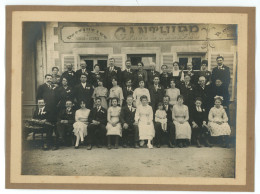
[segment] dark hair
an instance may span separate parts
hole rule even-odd
[[[83,74],[87,79],[87,75],[85,73],[81,73],[80,75],[80,79]]]
[[[185,74],[184,77],[189,76],[190,78],[192,77],[188,74]]]
[[[158,77],[160,81],[160,76],[159,75],[155,75],[153,78],[153,79],[157,77],[157,79]]]
[[[95,69],[96,66],[100,67],[100,65],[99,64],[95,64],[94,67]]]
[[[221,102],[222,105],[223,100],[221,99],[222,95],[221,97],[219,96],[215,96],[214,99],[214,103],[216,100],[220,100]]]
[[[208,66],[208,61],[206,60],[202,60],[201,65],[203,64],[207,64],[205,65]]]
[[[144,64],[141,60],[139,63],[138,61],[138,65],[140,62],[144,68]]]
[[[124,82],[127,83],[128,81],[132,81],[131,82],[133,81],[129,78]]]
[[[113,79],[114,80],[118,82],[118,81],[117,77],[112,77],[111,79],[111,83]]]
[[[184,99],[183,95],[178,95],[177,100],[177,102],[180,98],[184,100]]]
[[[73,105],[73,100],[69,98],[68,99],[67,98],[65,102],[69,102],[68,101],[72,102]]]
[[[46,74],[45,76],[45,80],[48,76],[52,77],[54,77],[50,74]]]
[[[144,79],[140,78],[139,80],[138,78],[138,85],[141,81],[145,82]]]
[[[96,82],[100,82],[104,83],[104,80],[101,78],[100,78],[96,80],[98,81]]]
[[[170,78],[170,83],[173,81],[176,85],[176,80],[172,78],[171,80]]]
[[[115,63],[115,58],[111,57],[110,59],[109,57],[109,60],[113,60]]]
[[[199,101],[202,103],[203,102],[201,97],[197,97],[195,100],[196,101],[194,102]]]
[[[40,100],[43,100],[45,103],[44,98],[39,98],[38,97],[37,102]]]
[[[157,106],[159,109],[159,106],[163,106],[163,103],[161,102],[159,102]]]
[[[166,95],[162,98],[166,98],[167,97],[170,101],[170,96],[168,95]]]
[[[114,99],[115,100],[117,101],[118,104],[119,100],[117,97],[112,97],[111,99],[111,103]]]
[[[68,83],[68,78],[66,77],[62,77],[61,82],[63,79],[67,79],[66,80]]]
[[[174,64],[172,65],[177,64],[179,67],[179,63],[180,62],[176,61],[172,63]]]
[[[219,60],[217,59],[222,58],[223,61],[224,59],[224,57],[222,56],[217,56],[216,60]]]
[[[96,96],[95,101],[98,100],[102,101],[100,97],[97,97]]]
[[[164,64],[160,67],[162,68],[164,65],[167,69],[168,67],[168,66]]]
[[[130,60],[126,60],[125,63],[130,62],[131,64],[131,61]]]
[[[144,100],[142,99],[147,99],[148,101],[148,97],[146,95],[142,95],[140,98],[140,101]]]
[[[59,72],[59,68],[57,67],[52,67],[52,71],[55,69],[57,69]]]
[[[80,103],[78,104],[84,103],[86,106],[86,101],[84,100],[80,100]]]
[[[224,81],[220,78],[218,76],[215,81],[218,80],[220,80],[222,82]]]
[[[133,100],[133,95],[128,95],[126,98],[126,99],[131,97]]]

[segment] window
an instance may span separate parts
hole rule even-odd
[[[81,56],[81,60],[84,60],[86,62],[87,66],[87,70],[89,71],[93,71],[94,67],[95,64],[99,64],[100,68],[100,71],[105,71],[107,67],[108,56],[98,55],[88,55],[84,56]]]
[[[137,66],[139,62],[143,62],[144,64],[144,69],[151,69],[151,63],[155,63],[156,61],[156,54],[128,54],[127,57],[131,62],[132,66],[132,69],[137,69]]]
[[[191,62],[193,66],[193,70],[200,70],[201,62],[201,61],[205,59],[205,54],[195,54],[191,53],[189,54],[178,54],[179,63],[180,67],[180,69],[185,70],[187,70],[187,63]]]

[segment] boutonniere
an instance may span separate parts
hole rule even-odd
[[[112,70],[117,73],[117,70],[116,69]]]
[[[67,90],[67,93],[72,92],[69,90]]]
[[[69,115],[73,113],[71,111],[66,113],[69,114]]]
[[[202,109],[203,112],[205,112],[205,109]]]
[[[86,89],[90,89],[90,87],[86,87]]]
[[[100,110],[100,112],[105,113],[103,110]]]
[[[188,88],[191,88],[191,86],[188,86]]]
[[[132,112],[135,112],[136,108],[132,107]]]
[[[46,114],[46,112],[42,112],[41,114]]]

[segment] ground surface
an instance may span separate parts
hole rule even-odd
[[[90,151],[86,149],[87,148],[83,146],[76,150],[72,147],[62,147],[61,149],[53,151],[43,151],[39,148],[34,148],[23,151],[23,167],[22,174],[33,175],[62,175],[67,176],[71,175],[78,176],[131,176],[164,177],[219,177],[230,178],[234,177],[235,156],[234,148],[230,148],[230,149],[217,147],[209,148],[204,147],[200,148],[193,147],[185,148],[169,148],[166,146],[159,148],[150,149],[144,148],[137,149],[120,147],[117,149],[107,150],[107,148],[98,148],[94,147]]]

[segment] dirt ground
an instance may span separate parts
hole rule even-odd
[[[132,148],[122,148],[109,150],[105,147],[101,148],[92,147],[94,148],[88,151],[84,145],[77,150],[73,147],[63,147],[58,150],[52,151],[53,150],[44,151],[36,147],[23,151],[23,163],[22,174],[31,175],[53,175],[68,176],[72,175],[77,176],[116,176],[161,177],[210,177],[233,178],[235,169],[235,153],[234,148],[222,148],[218,147],[208,148],[205,147],[199,148],[193,146],[186,148],[169,148],[165,145],[160,148],[149,149],[145,148],[136,149]]]

